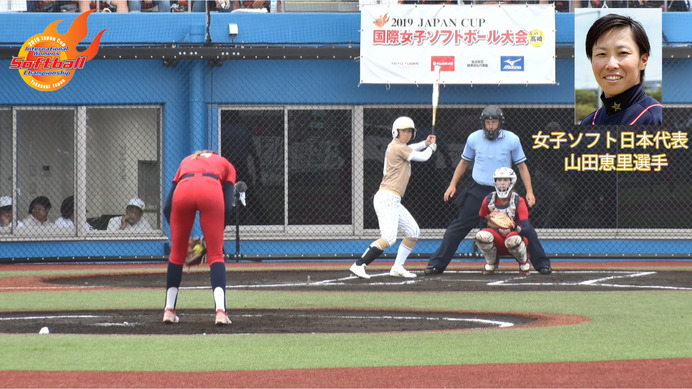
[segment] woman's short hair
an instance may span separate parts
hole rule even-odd
[[[51,208],[52,207],[50,202],[48,198],[44,196],[38,196],[32,200],[29,207],[29,212],[27,213],[31,214],[35,205],[41,205],[47,210]]]
[[[639,56],[650,53],[650,45],[648,37],[645,30],[641,24],[630,17],[617,14],[608,14],[595,21],[587,32],[585,44],[585,49],[588,59],[591,60],[592,58],[593,47],[601,36],[609,30],[619,28],[629,28],[632,34],[633,39],[637,45],[639,52]],[[640,70],[640,81],[643,82],[644,78],[644,70]]]

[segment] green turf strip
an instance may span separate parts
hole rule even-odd
[[[228,291],[228,303],[231,316],[233,308],[274,308],[278,309],[347,308],[434,310],[463,310],[554,313],[588,316],[592,322],[569,326],[495,330],[381,334],[228,335],[154,336],[21,335],[0,335],[0,349],[3,353],[2,370],[164,371],[199,371],[460,364],[612,360],[692,357],[692,296],[690,292],[658,291],[572,292],[450,292],[446,293],[278,292]],[[161,309],[165,292],[142,290],[81,290],[72,292],[38,292],[0,293],[0,309],[7,311],[111,309]],[[179,309],[210,308],[210,291],[184,291],[179,298]]]

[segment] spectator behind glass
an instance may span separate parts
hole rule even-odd
[[[27,0],[27,7],[29,12],[77,12],[77,6],[70,0]]]
[[[12,227],[13,223],[13,201],[11,197],[7,196],[2,196],[0,199],[0,233],[8,233]],[[25,227],[21,220],[17,223],[17,227]]]
[[[171,4],[170,0],[128,0],[129,12],[141,12],[143,3],[146,8],[153,8],[155,4],[158,8],[158,12],[171,12]]]
[[[266,12],[271,12],[270,5],[270,1],[260,0],[233,0],[233,11],[243,12],[237,10],[266,10]],[[281,12],[281,1],[277,0],[277,8],[276,12]]]
[[[668,7],[667,11],[672,12],[686,12],[690,11],[690,7],[692,4],[692,0],[669,0],[667,3]]]
[[[209,11],[230,12],[232,8],[230,2],[234,0],[222,0],[208,1],[196,0],[192,2],[192,12],[206,12],[206,7],[209,7]]]
[[[568,0],[559,1],[540,0],[538,4],[554,4],[556,12],[570,12],[570,1]]]
[[[129,12],[127,0],[111,0],[108,2],[105,0],[98,2],[93,1],[89,0],[79,0],[79,12],[82,13],[90,10],[91,9],[96,9],[97,6],[103,4],[107,4],[115,6],[118,13],[127,13]],[[97,12],[101,10],[98,8]],[[107,9],[110,10],[110,8]]]
[[[48,215],[52,206],[48,198],[44,196],[38,196],[31,201],[28,212],[29,212],[29,216],[23,220],[26,227],[40,227],[51,226],[54,224],[48,220]]]
[[[106,229],[109,231],[151,231],[152,228],[147,220],[142,218],[145,207],[145,204],[143,200],[139,198],[132,198],[128,203],[126,207],[126,211],[125,215],[111,218]]]
[[[74,196],[69,196],[63,200],[60,209],[61,217],[55,220],[55,227],[74,227]],[[85,222],[87,230],[93,230],[93,228],[90,224]]]

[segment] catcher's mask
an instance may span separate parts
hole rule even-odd
[[[480,121],[481,119],[481,128],[483,129],[485,137],[489,140],[493,140],[497,138],[502,128],[504,120],[504,116],[502,110],[497,106],[492,105],[486,107],[481,114]],[[485,122],[487,120],[498,120],[499,124],[497,129],[493,131],[489,131],[486,127]]]
[[[496,191],[497,195],[501,198],[507,198],[510,194],[517,180],[517,177],[514,171],[511,168],[503,167],[495,170],[493,177]],[[501,181],[497,181],[500,179],[505,179]],[[507,178],[509,181],[508,183]]]
[[[394,139],[398,138],[399,134],[399,130],[404,129],[413,129],[413,135],[411,140],[415,139],[416,131],[414,123],[412,119],[408,117],[404,116],[397,118],[394,122],[392,126],[392,138]]]

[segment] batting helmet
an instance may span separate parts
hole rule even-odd
[[[414,123],[412,119],[408,117],[403,116],[398,118],[394,122],[392,126],[392,135],[393,139],[397,138],[399,134],[399,130],[404,129],[413,129],[413,135],[412,139],[415,139],[416,131]]]
[[[511,168],[505,167],[501,167],[494,172],[493,179],[495,184],[495,188],[497,193],[500,198],[507,198],[511,192],[511,191],[517,180],[517,177],[515,173]],[[500,187],[496,181],[500,178],[506,178],[510,179],[510,184],[507,188],[506,186]]]
[[[504,116],[502,110],[498,106],[490,105],[485,108],[482,112],[480,117],[481,123],[481,128],[483,129],[485,137],[489,140],[493,140],[497,138],[499,132],[502,128],[504,120]],[[499,120],[499,125],[497,130],[492,132],[487,130],[485,124],[486,120]]]

